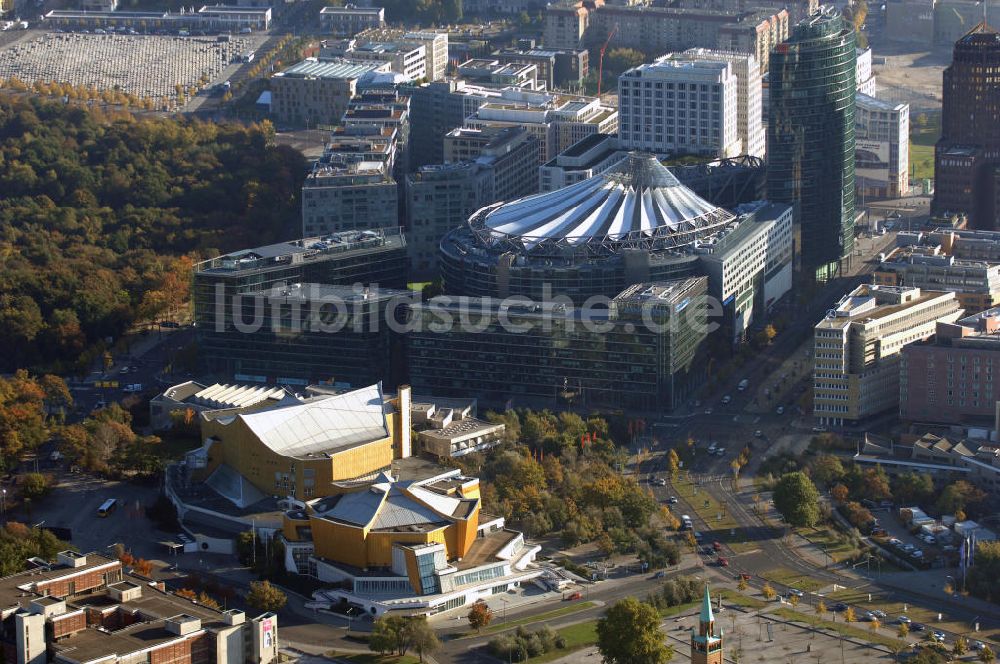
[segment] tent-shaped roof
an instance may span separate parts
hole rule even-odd
[[[496,208],[485,217],[484,224],[495,238],[517,238],[529,249],[545,241],[564,241],[573,246],[608,240],[619,241],[631,236],[642,235],[650,237],[726,223],[733,219],[732,214],[706,201],[678,181],[672,173],[651,154],[631,153],[609,171],[555,191],[542,193],[517,200]]]
[[[310,401],[302,404],[274,408],[255,413],[238,415],[264,445],[282,456],[298,457],[324,453],[389,436],[385,415],[385,407],[380,385],[373,386]]]

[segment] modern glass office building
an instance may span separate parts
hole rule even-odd
[[[768,142],[768,200],[793,205],[795,214],[797,265],[804,278],[824,281],[838,275],[850,259],[854,242],[855,196],[855,137],[856,43],[854,31],[835,7],[816,12],[796,25],[790,38],[771,51],[769,83],[770,104]]]
[[[705,376],[705,341],[708,333],[707,278],[697,277],[677,281],[634,284],[614,298],[609,307],[600,310],[553,303],[520,303],[492,298],[441,298],[412,306],[407,343],[411,382],[416,391],[438,395],[474,395],[485,404],[547,407],[572,405],[587,408],[603,407],[647,411],[669,411],[690,398]]]
[[[405,241],[401,230],[381,230],[352,231],[282,243],[235,252],[196,264],[193,283],[194,312],[201,365],[207,370],[242,381],[296,384],[322,380],[354,385],[368,385],[381,380],[391,385],[398,377],[392,372],[401,370],[400,342],[385,323],[384,310],[394,299],[402,296],[407,282],[407,258]],[[331,316],[347,317],[349,321],[333,333]],[[341,308],[331,310],[331,302]],[[370,321],[380,319],[378,327]]]

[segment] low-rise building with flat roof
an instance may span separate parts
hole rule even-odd
[[[77,10],[51,10],[43,16],[44,24],[50,28],[89,28],[126,27],[141,31],[160,30],[174,31],[184,29],[236,32],[247,30],[265,31],[270,28],[272,15],[270,7],[259,8],[223,5],[205,5],[196,11],[179,13],[150,11],[89,11],[85,9]]]
[[[895,248],[881,261],[874,275],[874,283],[895,286],[905,286],[954,292],[964,310],[970,314],[986,310],[1000,303],[1000,263],[958,258],[944,254],[939,245],[923,244]]]
[[[225,662],[240,664],[267,664],[278,660],[278,621],[275,613],[264,613],[250,620],[242,610],[219,611],[167,591],[164,584],[128,572],[119,561],[96,553],[59,552],[53,562],[33,558],[34,568],[0,578],[0,601],[2,620],[0,639],[9,662],[31,664],[49,661],[73,664],[185,661],[194,664]]]

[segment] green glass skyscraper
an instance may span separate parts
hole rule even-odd
[[[778,45],[770,55],[769,85],[770,99],[768,145],[768,199],[793,205],[795,212],[797,266],[803,278],[824,281],[837,275],[849,260],[854,242],[855,194],[855,138],[856,44],[854,31],[835,9],[818,11],[796,25],[788,41]]]

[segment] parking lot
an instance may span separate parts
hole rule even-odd
[[[215,36],[187,37],[154,35],[61,33],[51,32],[21,40],[0,51],[0,79],[16,78],[30,86],[36,81],[54,82],[94,88],[99,91],[112,89],[176,107],[178,102],[177,85],[184,90],[209,86],[223,81],[238,69],[240,57],[252,50],[267,36],[248,35],[234,36],[227,42],[217,41]]]
[[[146,508],[156,500],[159,489],[155,486],[139,486],[125,482],[109,481],[84,474],[66,472],[55,475],[59,483],[51,494],[33,506],[30,514],[10,515],[14,518],[30,520],[31,524],[71,529],[71,543],[82,552],[103,551],[110,545],[121,543],[137,557],[164,559],[168,553],[157,543],[165,539],[176,539],[176,533],[159,532],[145,514]],[[98,509],[109,497],[118,499],[117,509],[107,517],[98,517]]]

